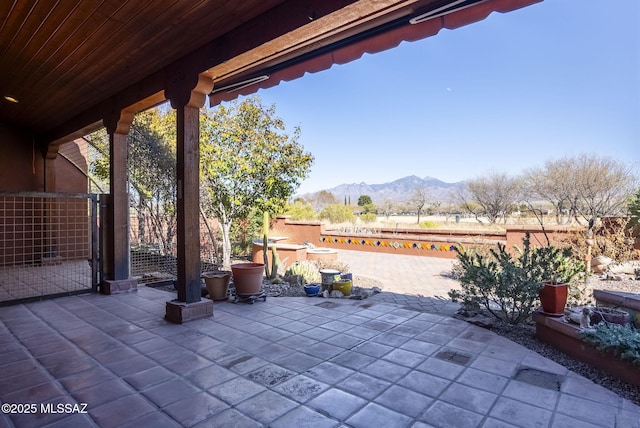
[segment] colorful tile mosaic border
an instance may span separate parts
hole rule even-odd
[[[410,248],[420,250],[456,251],[456,245],[425,243],[406,241],[390,241],[370,239],[341,238],[333,237],[321,237],[320,241],[324,243],[373,246],[385,247],[398,249],[399,248]]]

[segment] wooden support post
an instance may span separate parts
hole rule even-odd
[[[180,76],[167,84],[165,95],[177,113],[177,255],[177,301],[167,302],[165,318],[170,321],[179,323],[212,315],[213,309],[211,300],[201,300],[199,216],[199,110],[204,104],[207,95],[213,86],[212,80],[198,76]]]
[[[106,269],[108,277],[104,279],[101,289],[101,293],[108,294],[137,290],[137,282],[130,278],[129,219],[129,198],[127,186],[127,164],[128,150],[126,138],[133,119],[133,112],[119,111],[105,118],[104,122],[109,136],[110,148],[110,194],[107,217],[109,223],[105,226],[109,229],[108,242],[103,248],[110,253],[106,258],[110,264]]]

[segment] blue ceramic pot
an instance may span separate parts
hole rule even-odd
[[[303,286],[306,294],[309,296],[315,296],[319,294],[321,288],[320,284],[308,284]]]

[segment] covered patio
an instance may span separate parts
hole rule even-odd
[[[413,295],[410,299],[382,294],[366,302],[301,298],[276,298],[250,305],[212,302],[201,298],[199,249],[198,114],[207,99],[212,104],[357,58],[366,52],[375,52],[484,19],[492,12],[508,12],[539,0],[390,0],[300,1],[290,0],[171,2],[57,2],[17,0],[0,4],[0,192],[86,193],[86,188],[71,188],[57,157],[61,145],[105,126],[110,138],[110,194],[100,199],[99,292],[0,308],[0,399],[3,405],[0,427],[132,426],[254,426],[455,427],[564,426],[638,427],[640,411],[635,405],[548,360],[490,332],[427,309],[440,307]],[[168,100],[177,111],[177,296],[137,284],[130,274],[126,139],[134,114]],[[46,209],[37,220],[50,228]],[[531,375],[546,378],[544,385],[533,384]],[[25,246],[42,246],[27,236]],[[0,211],[0,226],[9,217]]]
[[[166,302],[165,317],[176,324],[211,316],[212,304],[200,297],[199,188],[199,110],[207,100],[212,105],[292,79],[360,58],[364,54],[392,48],[404,41],[412,41],[436,35],[441,29],[453,29],[482,20],[494,12],[507,12],[536,3],[540,0],[399,0],[297,1],[293,0],[177,2],[172,3],[128,1],[103,3],[83,2],[61,4],[42,1],[17,0],[0,5],[0,130],[0,192],[86,192],[86,182],[73,189],[58,159],[61,145],[104,127],[109,135],[109,193],[100,200],[99,280],[95,288],[108,295],[136,290],[137,282],[130,274],[129,224],[129,197],[127,189],[127,136],[135,114],[168,100],[176,111],[177,273],[177,298]],[[44,239],[61,233],[50,226],[46,210],[37,222],[45,225]],[[28,238],[24,247],[43,248],[41,240]],[[28,256],[37,264],[44,253]],[[12,239],[15,227],[6,230],[7,239]]]
[[[252,304],[215,303],[215,316],[178,325],[160,319],[168,293],[141,285],[137,293],[106,296],[87,294],[3,308],[0,312],[0,392],[3,403],[35,403],[34,414],[8,414],[3,406],[0,427],[31,427],[35,426],[166,427],[178,426],[219,427],[372,427],[639,427],[640,408],[600,386],[531,351],[482,328],[449,317],[385,300],[385,293],[365,301],[306,298],[272,298]]]

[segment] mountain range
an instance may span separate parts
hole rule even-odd
[[[355,183],[349,184],[342,184],[332,188],[323,190],[332,194],[338,201],[342,201],[346,198],[350,200],[352,204],[356,204],[360,196],[365,195],[369,195],[374,203],[379,204],[387,200],[396,202],[405,201],[412,197],[412,192],[417,188],[426,189],[429,200],[438,200],[443,201],[450,200],[450,194],[457,191],[463,184],[464,182],[448,183],[432,177],[426,177],[422,178],[412,175],[394,181],[380,184]],[[308,193],[300,196],[306,199],[313,198],[318,192],[313,193]]]

